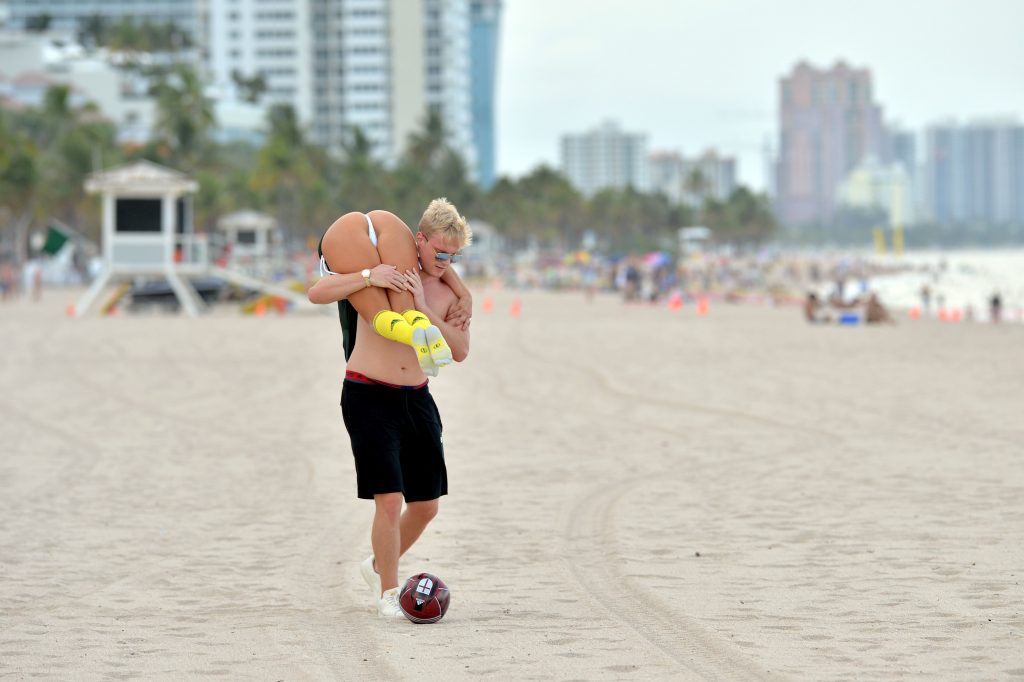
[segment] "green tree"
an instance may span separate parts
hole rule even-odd
[[[35,213],[45,212],[70,224],[76,224],[82,214],[94,214],[97,209],[85,198],[83,186],[85,176],[105,162],[114,161],[117,156],[114,127],[100,115],[95,106],[73,107],[68,85],[52,86],[45,94],[42,108],[18,113],[9,122],[10,128],[32,140],[37,159],[36,184],[31,194],[38,207]]]
[[[520,204],[523,219],[529,221],[522,226],[527,229],[529,234],[555,247],[562,248],[575,248],[586,223],[583,198],[562,174],[548,166],[541,165],[519,180],[518,189],[523,199]]]
[[[42,33],[48,31],[52,23],[52,15],[44,12],[40,14],[27,17],[25,23],[25,30],[28,32]]]
[[[267,84],[265,76],[262,72],[247,78],[239,70],[235,69],[231,74],[232,81],[238,86],[242,99],[250,103],[256,103],[267,92]]]
[[[158,140],[166,144],[170,157],[166,162],[188,170],[193,170],[201,155],[207,149],[209,132],[215,124],[213,105],[204,93],[202,83],[194,68],[184,64],[178,64],[159,75],[150,90],[156,100],[157,115],[154,133]]]
[[[349,129],[342,145],[343,160],[339,164],[338,173],[339,177],[337,203],[338,216],[351,211],[365,211],[377,208],[394,206],[393,188],[394,182],[385,169],[374,157],[372,143],[360,127],[356,126]]]
[[[109,39],[110,29],[110,23],[108,19],[102,15],[95,13],[84,18],[79,24],[79,28],[77,36],[80,43],[90,48],[94,48],[107,45]]]
[[[764,242],[776,233],[778,226],[770,201],[766,195],[753,193],[748,188],[740,186],[725,201],[709,200],[705,203],[704,222],[712,231],[716,240],[722,242],[757,244]]]
[[[435,110],[430,110],[425,118],[422,129],[414,132],[409,135],[404,156],[406,161],[422,168],[431,168],[439,164],[448,146],[447,134],[440,113]]]
[[[430,111],[424,120],[422,128],[410,134],[400,162],[393,172],[387,174],[386,183],[394,211],[408,221],[417,221],[430,200],[439,196],[445,196],[458,206],[463,213],[472,209],[479,193],[468,177],[468,170],[464,159],[450,144],[440,114],[436,111]]]
[[[270,129],[266,143],[258,152],[255,169],[250,179],[250,188],[267,195],[282,227],[294,235],[314,234],[325,227],[335,216],[337,207],[331,205],[329,188],[336,179],[329,175],[330,168],[325,155],[319,149],[307,144],[293,109],[285,105],[276,105],[268,112],[268,125]]]
[[[5,110],[0,109],[0,213],[5,212],[10,215],[10,220],[1,221],[13,233],[11,237],[14,243],[16,260],[20,265],[26,254],[28,230],[36,207],[35,196],[38,188],[39,170],[38,151],[30,137],[13,130]]]

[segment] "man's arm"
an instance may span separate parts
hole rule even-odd
[[[431,305],[426,299],[419,274],[408,271],[406,275],[406,281],[413,296],[417,310],[427,315],[433,325],[437,326],[452,352],[453,359],[457,362],[463,362],[468,355],[470,344],[470,336],[467,324],[465,328],[451,324],[445,321],[445,317],[449,314],[450,308],[455,305],[454,295],[450,301],[435,302],[435,306]]]
[[[345,299],[350,295],[367,287],[366,283],[361,274],[357,273],[340,273],[327,275],[314,284],[307,292],[308,298],[313,304],[327,304]],[[408,285],[398,272],[395,266],[382,264],[372,268],[370,276],[370,285],[391,289],[395,291],[404,291],[408,289]]]
[[[446,320],[450,325],[459,327],[463,329],[468,329],[469,320],[472,316],[472,297],[470,292],[454,269],[449,266],[440,278],[454,293],[457,300],[449,309]]]

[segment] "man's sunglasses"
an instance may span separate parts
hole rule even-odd
[[[442,262],[447,262],[449,261],[453,264],[457,263],[463,258],[462,254],[452,254],[445,252],[435,250],[435,260]]]
[[[454,254],[438,250],[433,245],[428,242],[425,242],[435,251],[435,260],[442,262],[450,262],[453,264],[458,262],[463,258],[462,254],[456,253]]]

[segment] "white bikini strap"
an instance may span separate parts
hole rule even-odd
[[[321,255],[320,260],[320,264],[319,268],[320,270],[320,276],[323,277],[327,274],[335,275],[340,274],[332,271],[328,268],[325,260],[325,256]]]
[[[378,243],[376,231],[368,214],[364,214],[368,223],[368,235],[372,244],[376,247]],[[339,274],[334,272],[329,269],[326,263],[325,257],[321,254],[319,268],[321,278],[328,274],[334,275]]]
[[[368,235],[371,242],[376,249],[378,243],[377,235],[374,227],[369,215],[364,213],[368,223]]]

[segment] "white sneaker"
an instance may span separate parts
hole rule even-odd
[[[378,613],[381,617],[390,618],[403,618],[404,614],[399,605],[399,587],[395,587],[383,592],[378,601]]]
[[[373,592],[374,599],[379,599],[381,594],[381,582],[379,574],[374,570],[374,556],[372,555],[361,563],[360,568],[362,576]]]

